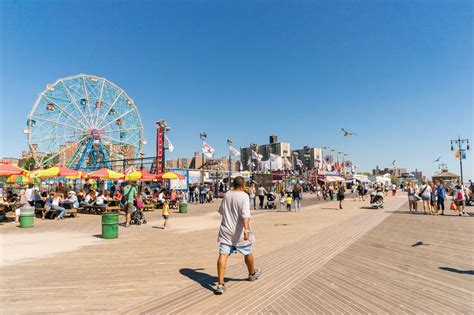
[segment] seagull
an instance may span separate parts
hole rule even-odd
[[[342,132],[343,132],[345,137],[347,136],[358,135],[356,134],[344,129],[345,128],[341,128]]]
[[[396,160],[393,160],[392,165],[395,165]]]
[[[435,160],[434,159],[433,163],[439,162],[441,158],[441,156],[439,157]]]
[[[416,242],[416,243],[412,245],[412,247],[423,246],[427,246],[430,244],[425,244],[421,241],[420,241]]]

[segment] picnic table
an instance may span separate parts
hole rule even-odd
[[[90,214],[99,214],[113,212],[120,212],[121,208],[120,203],[120,201],[112,199],[107,199],[109,200],[106,200],[104,205],[97,205],[93,204],[89,205],[84,205],[83,207],[84,211]]]

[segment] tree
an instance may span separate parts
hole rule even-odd
[[[30,171],[31,170],[35,169],[36,162],[35,161],[33,157],[30,157],[26,159],[21,161],[21,163],[19,163],[19,167],[23,168]]]

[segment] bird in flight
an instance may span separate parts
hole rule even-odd
[[[396,160],[393,160],[391,164],[394,165],[395,165]]]
[[[345,128],[341,128],[342,132],[343,132],[345,137],[347,136],[358,135],[356,134],[344,129]]]
[[[439,162],[441,158],[441,156],[439,157],[435,160],[434,159],[433,163]]]

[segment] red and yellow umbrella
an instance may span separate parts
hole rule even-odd
[[[117,180],[122,179],[126,176],[123,174],[109,169],[103,168],[96,171],[92,172],[88,174],[88,177],[95,179],[110,180]]]
[[[157,178],[156,174],[153,174],[143,170],[141,171],[136,171],[129,173],[125,175],[125,180],[138,181],[138,180],[145,181],[152,181],[157,179]]]
[[[157,179],[165,179],[169,180],[176,179],[185,179],[185,175],[184,177],[183,175],[170,171],[167,172],[163,174],[159,175],[156,176]]]
[[[34,176],[42,178],[48,178],[65,177],[76,178],[80,176],[80,175],[79,171],[70,169],[60,166],[51,167],[51,168],[35,171]]]
[[[14,165],[7,163],[0,163],[0,176],[3,177],[7,177],[13,175],[23,175],[28,173],[29,172],[25,170]]]

